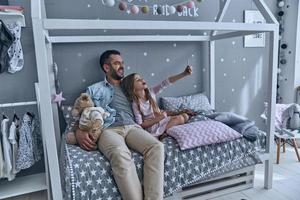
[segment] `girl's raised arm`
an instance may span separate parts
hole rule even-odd
[[[184,77],[192,74],[192,67],[188,65],[183,72],[173,76],[171,76],[168,78],[170,82],[171,83],[177,82],[176,81],[181,79],[184,78]]]
[[[192,68],[191,66],[187,66],[184,71],[176,75],[171,76],[167,78],[167,79],[163,81],[159,84],[151,88],[153,93],[156,94],[160,92],[168,86],[173,83],[180,79],[184,78],[184,77],[192,74]]]
[[[162,82],[155,86],[151,88],[152,92],[155,94],[156,94],[160,92],[164,89],[171,84],[169,80],[170,79],[166,79],[162,81]]]

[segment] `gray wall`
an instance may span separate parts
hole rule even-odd
[[[98,66],[99,53],[107,49],[117,48],[122,52],[126,65],[126,74],[133,72],[140,72],[151,85],[168,76],[183,70],[188,58],[194,69],[194,74],[185,80],[179,82],[165,91],[164,96],[189,94],[201,91],[205,88],[205,80],[208,76],[207,43],[159,42],[161,43],[107,43],[54,45],[54,60],[59,65],[61,87],[67,99],[66,103],[71,104],[76,96],[85,89],[85,87],[103,78],[103,74]],[[264,48],[243,48],[243,38],[238,38],[216,42],[216,64],[217,72],[216,106],[218,110],[231,111],[245,115],[262,126],[259,116],[263,108],[263,102],[266,98],[266,79],[268,59],[268,50]],[[217,13],[218,1],[203,1],[199,6],[199,18],[155,16],[139,14],[135,16],[120,12],[116,7],[110,8],[102,6],[100,1],[65,0],[63,1],[53,0],[46,3],[48,17],[53,18],[130,19],[175,20],[194,20],[213,21]],[[22,43],[24,51],[25,63],[24,69],[16,74],[0,74],[0,90],[1,94],[0,101],[5,102],[29,100],[35,99],[34,84],[37,80],[30,14],[30,6],[28,1],[10,0],[10,5],[20,5],[25,7],[26,27],[22,29]],[[256,9],[250,0],[232,0],[232,4],[225,17],[225,21],[243,22],[243,9]],[[267,2],[274,11],[276,2]],[[101,34],[114,34],[109,31],[101,30]],[[202,34],[209,34],[208,31]]]
[[[67,103],[72,104],[74,99],[89,85],[103,79],[104,75],[99,65],[99,54],[107,49],[117,49],[121,52],[125,62],[125,67],[126,75],[135,72],[142,74],[147,81],[151,85],[158,83],[163,79],[169,75],[175,74],[183,71],[187,62],[187,57],[194,68],[194,72],[192,76],[187,78],[183,81],[176,83],[165,91],[164,95],[183,94],[189,94],[198,92],[202,90],[201,81],[200,56],[200,51],[199,44],[187,43],[172,43],[166,42],[164,43],[132,43],[110,44],[84,44],[58,45],[54,47],[54,52],[62,52],[60,53],[55,53],[54,60],[58,63],[58,67],[60,71],[59,77],[62,90],[68,100]],[[186,87],[191,88],[186,91]]]

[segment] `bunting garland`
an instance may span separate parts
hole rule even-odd
[[[284,19],[286,12],[286,11],[289,7],[289,5],[286,5],[286,0],[278,0],[277,3],[278,10],[277,11],[277,19],[279,23],[279,53],[278,66],[277,85],[277,95],[276,102],[278,103],[282,103],[283,99],[279,91],[280,86],[282,83],[282,81],[287,81],[287,79],[283,77],[282,69],[285,67],[286,67],[287,61],[286,56],[286,52],[288,49],[288,45],[285,41],[284,43],[285,38],[284,31],[285,33],[284,26]],[[288,51],[289,55],[291,52],[292,51]]]
[[[162,6],[152,5],[140,5],[132,3],[131,4],[132,0],[126,0],[128,1],[122,0],[102,0],[102,4],[109,7],[113,7],[113,6],[117,5],[120,11],[128,11],[133,14],[137,14],[141,12],[141,13],[146,14],[150,12],[150,9],[152,9],[159,15],[165,14],[164,13],[164,9],[166,13],[167,11],[169,16],[170,15],[177,13],[181,13],[185,11],[183,10],[195,8],[195,1],[199,2],[199,3],[203,1],[201,0],[189,0],[179,3],[170,5],[166,5],[166,7]]]

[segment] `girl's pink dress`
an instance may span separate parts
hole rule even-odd
[[[140,109],[138,109],[137,101],[132,103],[132,107],[135,117],[135,119],[136,123],[140,125],[144,120],[151,119],[155,118],[154,112],[152,107],[149,101],[144,101],[142,100],[140,105]],[[166,128],[167,125],[170,120],[170,117],[165,117],[165,118],[160,121],[160,122],[155,124],[148,128],[146,130],[154,136],[157,137],[161,135],[165,132]],[[159,93],[168,86],[170,85],[170,83],[168,79],[166,79],[156,86],[151,88],[150,91],[152,98],[156,100],[156,94]]]

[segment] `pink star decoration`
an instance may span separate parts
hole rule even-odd
[[[61,106],[61,102],[67,100],[62,96],[63,94],[63,92],[58,93],[60,94],[55,94],[54,97],[53,102],[58,103],[59,106]]]

